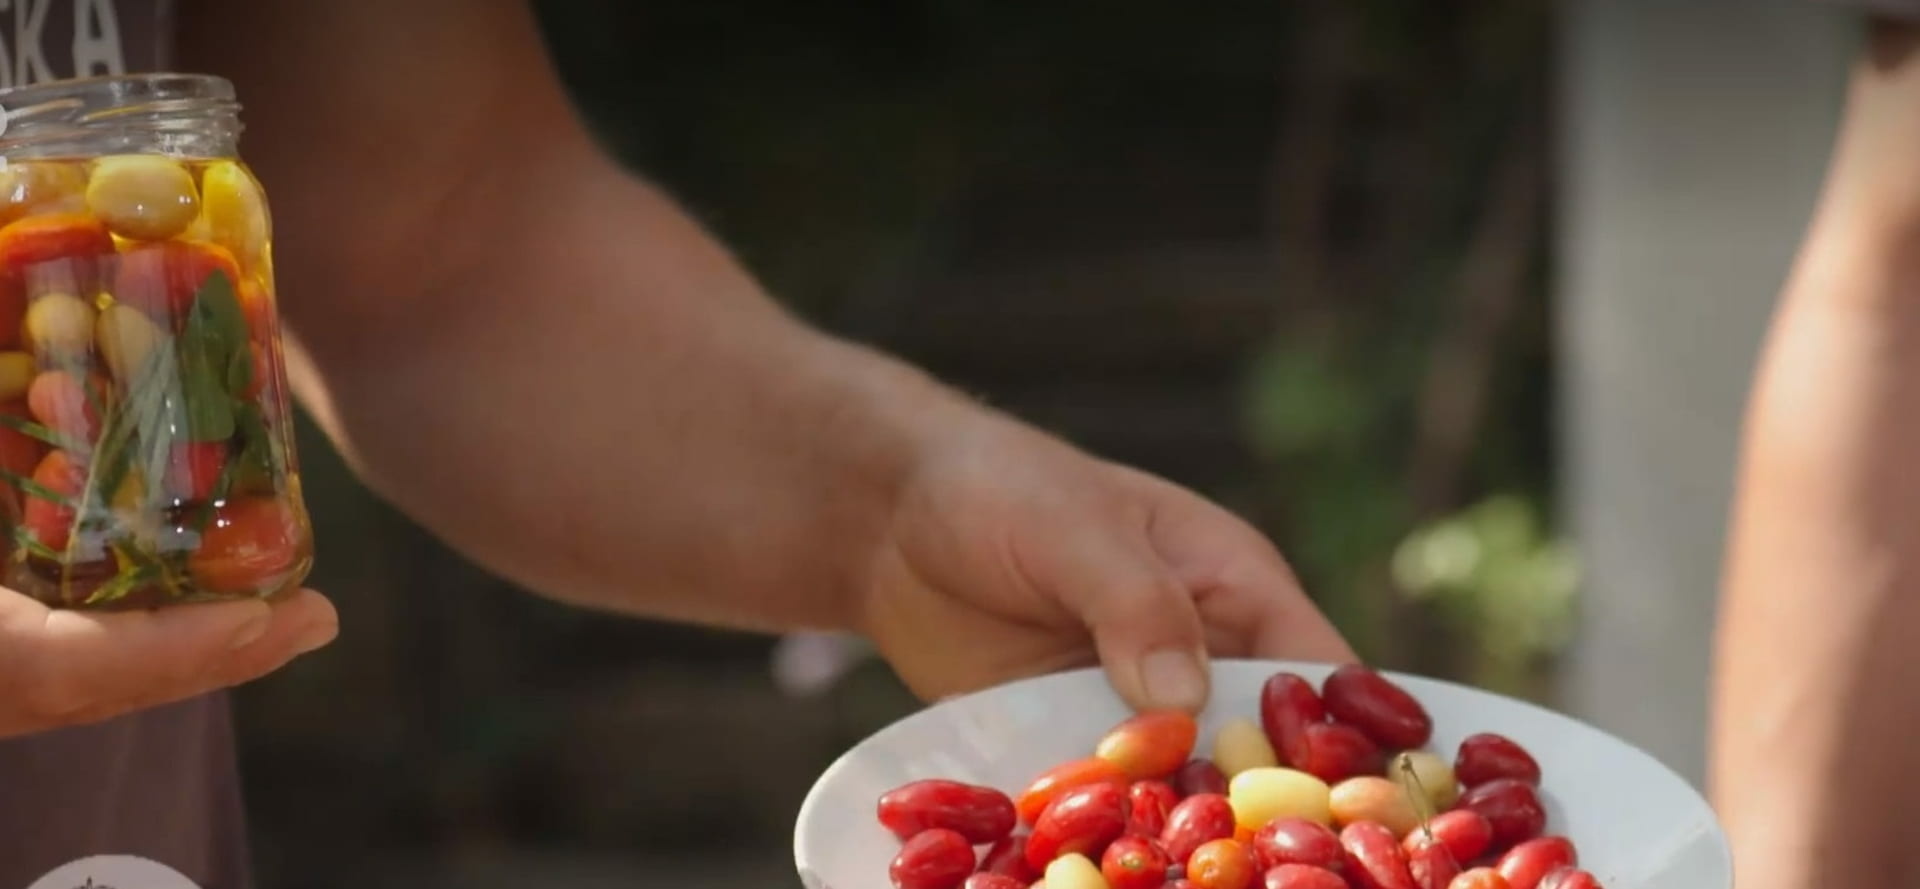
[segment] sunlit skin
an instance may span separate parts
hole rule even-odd
[[[1732,840],[1741,889],[1810,889],[1833,886],[1906,886],[1920,879],[1920,853],[1909,818],[1912,780],[1920,771],[1920,698],[1913,695],[1914,633],[1920,626],[1920,474],[1913,469],[1920,436],[1920,163],[1920,28],[1881,25],[1858,61],[1821,201],[1785,289],[1762,357],[1747,420],[1725,577],[1715,679],[1711,788]]]

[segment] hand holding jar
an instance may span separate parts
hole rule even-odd
[[[67,81],[0,92],[8,126],[0,138],[0,520],[5,555],[0,592],[0,735],[97,718],[246,680],[332,638],[333,611],[317,594],[293,594],[311,565],[311,531],[300,493],[272,278],[270,226],[265,194],[235,152],[239,123],[230,85],[214,77],[158,76]]]

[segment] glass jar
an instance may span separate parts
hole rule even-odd
[[[270,223],[263,189],[237,154],[239,110],[231,83],[212,76],[164,74],[76,79],[0,90],[0,407],[0,520],[6,524],[4,585],[57,608],[112,609],[270,595],[302,583],[311,565],[311,530],[300,489],[272,276]]]

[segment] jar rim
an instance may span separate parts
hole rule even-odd
[[[152,152],[184,156],[224,157],[234,154],[242,127],[234,87],[229,79],[212,74],[158,72],[61,79],[0,89],[0,156],[10,160],[38,157],[107,153]]]
[[[24,100],[33,105],[66,99],[85,99],[110,102],[138,100],[201,99],[230,101],[236,97],[232,81],[218,75],[180,72],[150,72],[133,74],[114,74],[67,78],[0,88],[0,109],[10,109]]]

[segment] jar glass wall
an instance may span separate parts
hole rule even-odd
[[[300,490],[273,280],[271,227],[265,192],[236,152],[240,124],[231,84],[211,76],[149,75],[64,81],[0,91],[6,126],[0,133],[0,457],[0,521],[6,524],[4,585],[60,608],[121,608],[273,594],[302,582],[311,564],[311,531]]]

